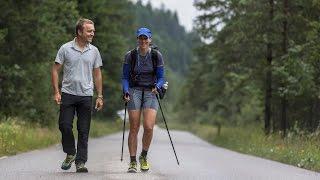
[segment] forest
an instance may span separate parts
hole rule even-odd
[[[182,106],[194,109],[196,113],[186,110],[180,114],[190,118],[180,118],[187,120],[216,125],[233,125],[262,124],[266,134],[281,131],[284,137],[288,130],[297,129],[308,132],[314,132],[320,128],[320,98],[319,94],[320,41],[320,1],[314,0],[307,1],[297,0],[265,0],[261,1],[245,0],[236,1],[232,0],[208,0],[204,1],[198,1],[194,4],[202,14],[197,18],[196,27],[202,38],[209,40],[211,42],[203,44],[195,50],[196,57],[190,68],[187,81],[183,90],[184,97],[181,101]]]
[[[172,84],[182,78],[187,72],[193,57],[192,50],[194,41],[200,42],[200,38],[192,32],[186,32],[183,26],[178,23],[177,13],[164,9],[153,9],[150,3],[143,5],[141,1],[135,4],[126,0],[112,1],[107,0],[91,1],[66,1],[50,0],[44,1],[31,0],[27,1],[0,1],[0,8],[0,103],[0,120],[17,117],[22,120],[38,123],[44,126],[50,126],[56,122],[58,108],[52,99],[52,91],[50,79],[50,69],[60,46],[74,38],[75,23],[80,16],[91,19],[95,22],[96,33],[93,44],[99,48],[103,61],[103,88],[105,100],[105,107],[102,113],[97,113],[101,120],[111,119],[105,117],[114,117],[117,110],[123,108],[121,85],[121,75],[122,65],[126,52],[135,47],[136,43],[135,31],[140,27],[149,27],[153,33],[153,42],[163,53],[165,60],[167,77]],[[179,90],[173,85],[167,98],[173,103]]]
[[[59,47],[75,37],[75,25],[78,19],[82,17],[94,20],[96,32],[92,44],[98,47],[104,64],[102,68],[103,78],[104,110],[93,114],[93,120],[99,119],[92,129],[94,136],[118,131],[119,127],[115,123],[119,122],[116,112],[124,108],[124,104],[122,100],[121,73],[125,54],[136,46],[135,31],[141,27],[149,27],[153,34],[152,41],[160,50],[164,57],[166,79],[169,83],[169,88],[163,102],[165,114],[170,127],[189,131],[216,145],[251,154],[314,170],[320,170],[319,142],[320,122],[320,0],[194,0],[194,7],[201,13],[196,17],[192,30],[188,31],[180,24],[177,13],[164,8],[153,8],[150,2],[139,0],[135,3],[128,0],[97,0],[93,1],[85,0],[27,0],[23,1],[5,0],[0,2],[0,155],[13,154],[58,142],[57,124],[59,108],[54,102],[50,78],[50,72]],[[34,145],[36,140],[40,145]]]

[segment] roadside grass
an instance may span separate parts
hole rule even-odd
[[[61,136],[59,130],[57,126],[48,128],[41,127],[40,125],[24,122],[19,119],[15,118],[11,118],[0,122],[0,157],[8,155],[15,155],[15,154],[32,150],[44,148],[54,144],[60,143]],[[113,121],[106,121],[92,120],[91,125],[90,133],[90,137],[97,137],[105,135],[119,131],[121,128],[121,120]],[[76,129],[76,125],[74,122],[74,136],[77,137]]]
[[[222,127],[220,135],[217,135],[217,128],[211,125],[205,125],[195,124],[183,125],[174,123],[169,125],[170,129],[188,130],[203,139],[213,144],[229,149],[243,153],[257,156],[273,160],[311,170],[320,172],[320,132],[310,134],[303,132],[289,132],[286,138],[282,139],[280,133],[276,133],[266,136],[264,133],[263,128],[259,126],[233,127]],[[165,127],[162,124],[161,127]]]
[[[11,118],[7,120],[0,123],[0,156],[17,154],[17,153],[40,148],[47,147],[47,146],[58,142],[59,137],[58,131],[54,130],[55,129],[42,128],[37,125],[33,125],[22,121],[18,121],[16,118]]]
[[[111,121],[112,120],[106,121],[99,120],[97,119],[93,119],[91,123],[90,134],[90,136],[91,138],[103,136],[105,135],[114,133],[119,131],[122,130],[122,126],[123,122],[122,120],[118,119]]]

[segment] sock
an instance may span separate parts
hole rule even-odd
[[[136,163],[136,156],[130,156],[131,163],[132,162],[134,162],[135,161]]]
[[[148,152],[148,150],[144,150],[144,148],[141,153],[141,156],[146,157]]]

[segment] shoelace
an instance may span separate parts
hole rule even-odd
[[[130,162],[130,168],[136,168],[136,163],[134,162]]]
[[[142,162],[141,165],[142,163],[145,167],[147,164],[147,159],[144,157],[140,158],[142,159]]]
[[[67,162],[71,161],[73,157],[67,157],[65,161],[66,162]]]
[[[82,164],[78,165],[78,168],[83,168],[84,166],[85,165]]]

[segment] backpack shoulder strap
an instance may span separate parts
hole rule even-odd
[[[134,73],[134,70],[137,58],[137,49],[135,48],[136,49],[132,49],[130,52],[131,59],[130,64],[130,73]]]
[[[151,56],[153,67],[154,73],[153,71],[154,75],[156,75],[156,71],[158,63],[158,54],[157,50],[153,49],[151,49]]]

